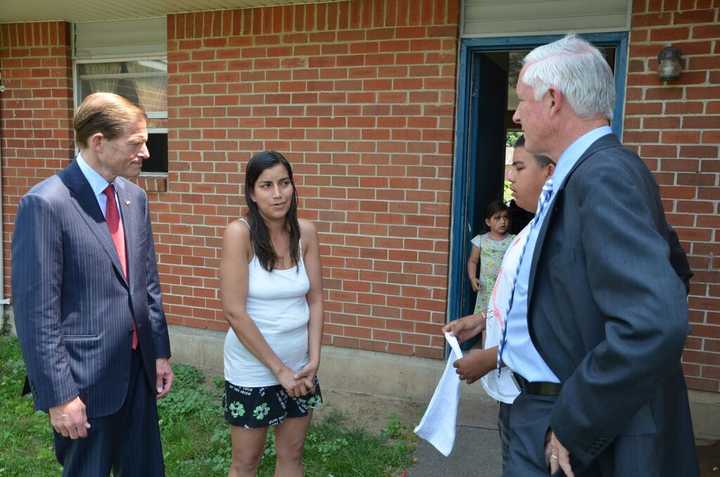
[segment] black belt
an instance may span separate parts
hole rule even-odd
[[[523,394],[527,394],[545,396],[556,396],[560,394],[561,388],[561,383],[545,382],[529,382],[523,377],[513,371],[513,376]]]

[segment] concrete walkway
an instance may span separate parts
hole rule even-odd
[[[502,477],[501,449],[497,428],[497,403],[486,397],[466,393],[461,400],[457,423],[456,439],[452,453],[446,458],[425,440],[420,439],[415,454],[416,463],[408,470],[408,477]],[[700,477],[720,477],[720,440],[709,442],[696,442],[701,473]]]
[[[497,416],[498,408],[496,402],[487,398],[481,398],[476,395],[462,398],[458,415],[456,439],[452,453],[446,458],[430,444],[421,439],[415,454],[416,463],[408,471],[409,477],[500,477],[502,473],[501,466],[501,450],[497,427]]]

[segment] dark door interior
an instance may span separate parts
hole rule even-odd
[[[467,179],[467,189],[475,197],[467,203],[466,214],[467,232],[470,238],[486,231],[484,217],[488,204],[494,200],[502,199],[503,193],[505,160],[507,95],[508,87],[508,54],[503,52],[497,53],[473,53],[471,60],[471,103],[468,132],[470,145],[469,150],[471,167]],[[472,312],[475,302],[475,295],[467,278],[463,282],[463,288],[461,309],[463,316]],[[466,249],[465,257],[469,256],[471,246],[468,239],[464,245]]]

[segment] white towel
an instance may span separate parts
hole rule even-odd
[[[420,422],[413,432],[430,443],[446,457],[451,453],[454,443],[456,431],[456,423],[460,392],[460,380],[452,364],[463,355],[456,338],[445,332],[445,337],[452,350],[448,359],[446,366],[425,413]]]

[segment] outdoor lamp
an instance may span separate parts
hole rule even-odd
[[[663,81],[667,81],[677,79],[680,75],[682,68],[681,53],[679,49],[671,46],[667,46],[661,50],[658,55],[658,72],[659,78]]]

